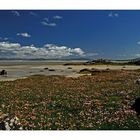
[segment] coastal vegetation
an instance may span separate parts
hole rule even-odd
[[[140,130],[140,121],[135,111],[130,108],[134,102],[136,98],[140,96],[140,85],[135,82],[136,79],[140,78],[140,70],[110,70],[107,72],[99,72],[92,75],[86,75],[75,78],[71,77],[57,76],[51,76],[37,75],[31,76],[25,79],[20,79],[13,81],[6,81],[0,82],[0,108],[1,112],[5,113],[18,118],[24,130]]]

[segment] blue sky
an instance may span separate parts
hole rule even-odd
[[[135,58],[140,57],[140,11],[135,10],[125,10],[121,11],[117,10],[43,10],[40,11],[36,10],[21,10],[23,11],[17,10],[8,11],[0,11],[0,58],[50,58],[76,58],[80,57],[97,59],[96,58],[118,59],[122,59]]]

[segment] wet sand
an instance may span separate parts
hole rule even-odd
[[[140,66],[125,65],[125,69],[123,65],[70,65],[64,66],[65,63],[73,62],[77,62],[75,61],[38,61],[34,61],[12,60],[8,60],[2,61],[1,59],[0,64],[0,71],[4,69],[5,70],[9,73],[8,74],[7,76],[0,76],[0,81],[9,81],[18,79],[23,78],[25,78],[31,75],[61,75],[69,77],[77,77],[81,75],[77,73],[82,69],[86,68],[89,69],[94,68],[99,69],[103,69],[101,70],[108,68],[112,70],[119,70],[123,68],[124,69],[129,70],[133,70],[140,69]],[[48,69],[45,69],[46,68]]]

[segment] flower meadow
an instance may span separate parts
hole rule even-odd
[[[140,85],[133,82],[140,77],[140,70],[110,70],[112,71],[98,73],[93,75],[86,75],[75,78],[70,77],[58,76],[51,76],[37,75],[31,76],[25,79],[20,79],[13,81],[6,81],[0,82],[0,109],[2,113],[7,113],[11,116],[17,116],[24,130],[140,130],[140,119],[137,117],[136,112],[131,109],[131,106],[134,102],[136,98],[140,96]]]

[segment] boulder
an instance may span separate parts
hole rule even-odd
[[[6,130],[5,125],[5,123],[4,122],[0,122],[0,130]]]
[[[138,117],[140,114],[140,97],[139,97],[137,98],[136,98],[134,103],[131,107],[131,109],[134,109],[132,110],[136,111]]]
[[[2,70],[0,73],[0,75],[7,75],[7,71],[6,70]]]
[[[48,70],[47,66],[45,69],[44,67],[44,70]]]

